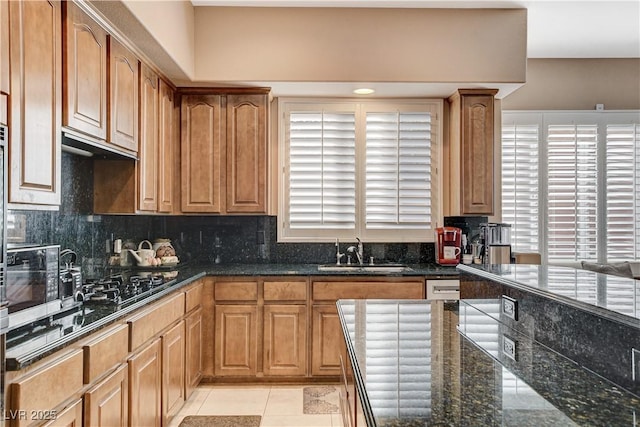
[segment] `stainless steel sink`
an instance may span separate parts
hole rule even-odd
[[[413,269],[403,264],[382,263],[380,264],[366,264],[362,265],[352,264],[330,264],[318,265],[318,271],[347,272],[366,272],[381,274],[409,272],[413,271]]]

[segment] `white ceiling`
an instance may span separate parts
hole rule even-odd
[[[190,0],[196,6],[294,7],[379,7],[408,8],[522,8],[528,9],[528,57],[533,58],[640,58],[640,0],[501,0],[486,1],[482,0],[443,0],[439,1],[423,0]]]

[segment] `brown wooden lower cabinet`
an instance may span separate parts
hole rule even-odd
[[[346,346],[342,335],[342,331],[337,310],[335,304],[322,304],[320,305],[314,305],[312,309],[312,335],[311,372],[313,376],[336,376],[340,375],[340,355],[346,355]]]
[[[307,311],[305,305],[265,305],[263,313],[264,321],[263,371],[265,375],[275,376],[279,375],[302,376],[306,374],[307,346]]]
[[[83,423],[83,403],[82,399],[78,399],[70,405],[65,408],[61,411],[52,414],[52,419],[45,423],[42,427],[80,427],[86,425],[94,425],[92,424]]]
[[[188,399],[199,383],[203,375],[203,342],[202,344],[203,335],[202,308],[199,308],[185,318],[185,399]]]
[[[114,427],[119,426],[123,427],[127,426],[129,417],[128,406],[129,401],[128,376],[128,364],[121,364],[113,373],[86,392],[84,396],[84,425],[99,427]]]
[[[185,401],[185,322],[181,320],[178,324],[162,335],[162,361],[163,365],[162,374],[162,392],[163,398],[162,405],[165,422],[179,410]]]
[[[254,305],[216,305],[215,310],[215,376],[255,376],[257,372],[257,347],[258,307]]]
[[[130,414],[129,425],[131,426],[162,427],[162,411],[161,407],[162,397],[162,389],[161,338],[155,338],[147,345],[128,360],[129,370],[129,402]]]

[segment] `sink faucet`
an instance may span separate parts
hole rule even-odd
[[[336,265],[340,265],[341,263],[341,258],[345,255],[344,253],[340,253],[339,243],[339,239],[337,237],[336,240],[335,244],[336,248]]]
[[[355,253],[358,261],[359,265],[363,265],[363,245],[361,241],[357,236],[356,239],[358,243],[357,244],[357,249],[355,246],[351,246],[347,248],[347,253],[351,254]],[[350,256],[348,258],[350,261]]]

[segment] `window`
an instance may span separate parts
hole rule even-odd
[[[439,162],[439,113],[442,109],[442,100],[373,101],[369,102],[281,99],[279,107],[282,112],[279,145],[281,169],[283,173],[280,195],[279,241],[333,241],[337,238],[352,239],[357,236],[368,242],[416,242],[433,241],[433,231],[440,217],[437,173]]]
[[[586,260],[605,262],[640,259],[640,112],[503,112],[502,144],[503,196],[503,221],[512,224],[512,241],[514,251],[541,252],[543,262],[560,262]]]

